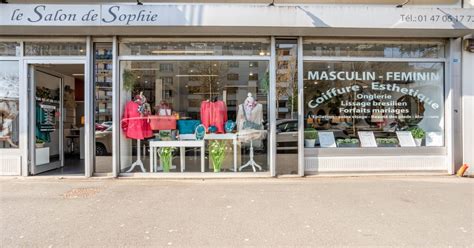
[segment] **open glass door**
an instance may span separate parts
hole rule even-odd
[[[64,145],[62,105],[63,105],[63,83],[62,78],[46,71],[35,65],[29,65],[29,74],[30,122],[29,138],[30,142],[30,156],[31,174],[35,175],[46,171],[62,167],[64,159],[63,147]]]

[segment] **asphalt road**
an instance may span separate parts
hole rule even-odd
[[[331,247],[335,246],[450,247],[474,247],[474,179],[436,176],[388,177],[357,177],[285,179],[236,179],[172,181],[168,180],[104,179],[87,180],[83,179],[0,179],[0,247],[228,247]]]

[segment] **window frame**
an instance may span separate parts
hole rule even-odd
[[[118,51],[118,47],[120,46],[120,42],[133,40],[148,41],[150,42],[163,40],[163,38],[147,38],[143,39],[134,37],[130,38],[123,37],[116,40],[117,49],[116,72],[114,79],[117,84],[115,87],[117,94],[121,89],[120,69],[119,65],[124,61],[154,61],[158,62],[177,61],[252,61],[267,61],[270,74],[271,73],[272,67],[272,58],[273,40],[268,37],[258,38],[224,38],[212,39],[215,40],[221,40],[238,42],[253,41],[261,41],[263,40],[268,42],[268,53],[264,55],[151,55],[121,55]],[[174,176],[175,173],[165,174],[167,173],[140,173],[142,172],[129,173],[121,171],[120,156],[117,156],[117,162],[115,169],[118,175],[126,176],[131,175],[137,175],[141,174],[146,175],[152,175],[158,177],[165,177]],[[262,172],[251,173],[257,175],[274,175],[275,165],[272,159],[271,150],[270,148],[267,152],[267,170]],[[188,175],[193,176],[205,174],[216,174],[212,172],[183,172],[178,175]],[[120,134],[118,132],[113,135],[118,143],[115,148],[114,154],[120,154],[120,145],[119,138]],[[121,100],[117,96],[116,103],[116,108],[113,110],[116,115],[120,117],[120,107],[118,107]],[[184,41],[188,40],[199,39],[199,37],[195,37],[191,38],[169,38],[169,40],[177,40]],[[268,93],[268,102],[271,102],[273,98],[271,90]],[[271,120],[271,109],[268,104],[268,114],[267,118]],[[267,145],[272,146],[270,137]],[[272,130],[268,129],[269,137]],[[236,177],[242,173],[235,173]]]
[[[449,57],[447,53],[449,47],[446,41],[444,45],[445,56],[442,58],[396,58],[374,57],[359,57],[315,56],[302,56],[303,65],[303,69],[306,62],[412,62],[435,63],[442,63],[443,69],[443,98],[444,109],[443,118],[444,122],[443,137],[443,146],[437,147],[379,147],[369,148],[365,147],[349,148],[342,148],[338,147],[334,148],[323,148],[319,147],[315,148],[304,148],[304,157],[324,157],[347,156],[399,156],[403,153],[403,156],[436,155],[444,155],[448,154],[448,135],[449,133],[446,113],[450,110],[448,100],[447,102],[450,84],[448,83],[449,77],[448,65]],[[337,42],[342,41],[337,39],[331,40],[320,40]],[[364,42],[364,40],[349,40],[352,42]],[[310,38],[302,41],[315,40],[314,38]],[[420,43],[423,40],[416,40],[416,43]],[[383,43],[388,41],[386,40],[380,40]],[[305,102],[303,93],[302,102]],[[304,86],[302,90],[304,93]],[[304,73],[304,69],[301,72]]]

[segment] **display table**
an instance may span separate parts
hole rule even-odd
[[[149,141],[150,151],[150,172],[157,172],[157,149],[163,147],[180,147],[180,160],[181,172],[184,172],[185,168],[185,147],[196,147],[201,148],[201,172],[204,172],[205,168],[205,144],[204,140],[181,140],[177,141]]]
[[[204,140],[232,140],[233,146],[233,162],[234,172],[237,172],[237,165],[238,159],[237,161],[238,141],[237,142],[238,135],[235,133],[227,133],[223,134],[209,133],[204,136]],[[186,140],[195,140],[195,135],[193,134],[184,134],[179,136],[179,139],[183,141]]]

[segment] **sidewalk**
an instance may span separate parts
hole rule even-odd
[[[335,246],[407,246],[422,247],[457,246],[474,247],[474,179],[445,176],[407,177],[383,176],[372,177],[249,179],[185,180],[108,179],[68,179],[62,180],[0,179],[0,247],[7,247],[145,247],[229,247],[252,246],[256,247]]]

